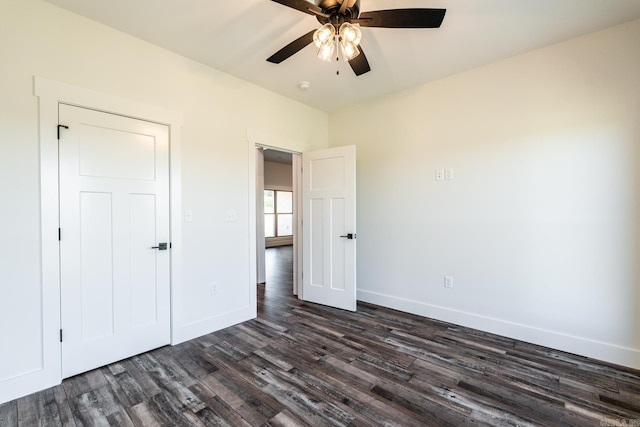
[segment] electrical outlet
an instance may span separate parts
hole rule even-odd
[[[217,295],[218,293],[218,287],[217,282],[212,282],[211,285],[210,291],[211,295]]]
[[[444,180],[444,176],[445,174],[444,169],[436,169],[435,172],[435,180],[438,181],[442,181]]]
[[[453,287],[453,278],[450,276],[444,276],[444,287],[447,288],[452,289]]]

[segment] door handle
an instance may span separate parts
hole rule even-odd
[[[167,250],[167,243],[159,243],[158,246],[151,247],[151,249],[166,250]]]
[[[345,238],[351,240],[356,238],[356,234],[351,233],[347,233],[349,234],[339,236],[342,238]]]

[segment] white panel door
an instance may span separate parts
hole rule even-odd
[[[303,153],[303,286],[302,299],[334,307],[352,311],[356,311],[356,242],[355,145],[305,153]]]
[[[63,334],[62,351],[62,366],[64,378],[168,344],[170,340],[170,251],[157,249],[158,243],[169,243],[169,153],[168,130],[166,126],[82,108],[59,104],[59,122],[69,129],[61,129],[59,145],[60,195],[61,318]]]

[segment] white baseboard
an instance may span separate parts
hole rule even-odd
[[[18,398],[58,385],[62,382],[61,374],[60,370],[50,370],[41,370],[17,376],[0,382],[0,405]]]
[[[257,316],[257,306],[245,308],[198,321],[193,323],[182,325],[174,329],[171,344],[176,345],[189,340],[238,324],[252,319]]]
[[[357,300],[405,312],[483,331],[559,350],[604,361],[640,370],[640,350],[615,345],[522,324],[430,304],[365,290],[357,290]]]

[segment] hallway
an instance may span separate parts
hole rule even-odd
[[[266,278],[266,286],[274,291],[286,291],[287,285],[289,290],[289,295],[292,295],[293,268],[293,246],[281,246],[279,247],[267,248],[265,252]]]

